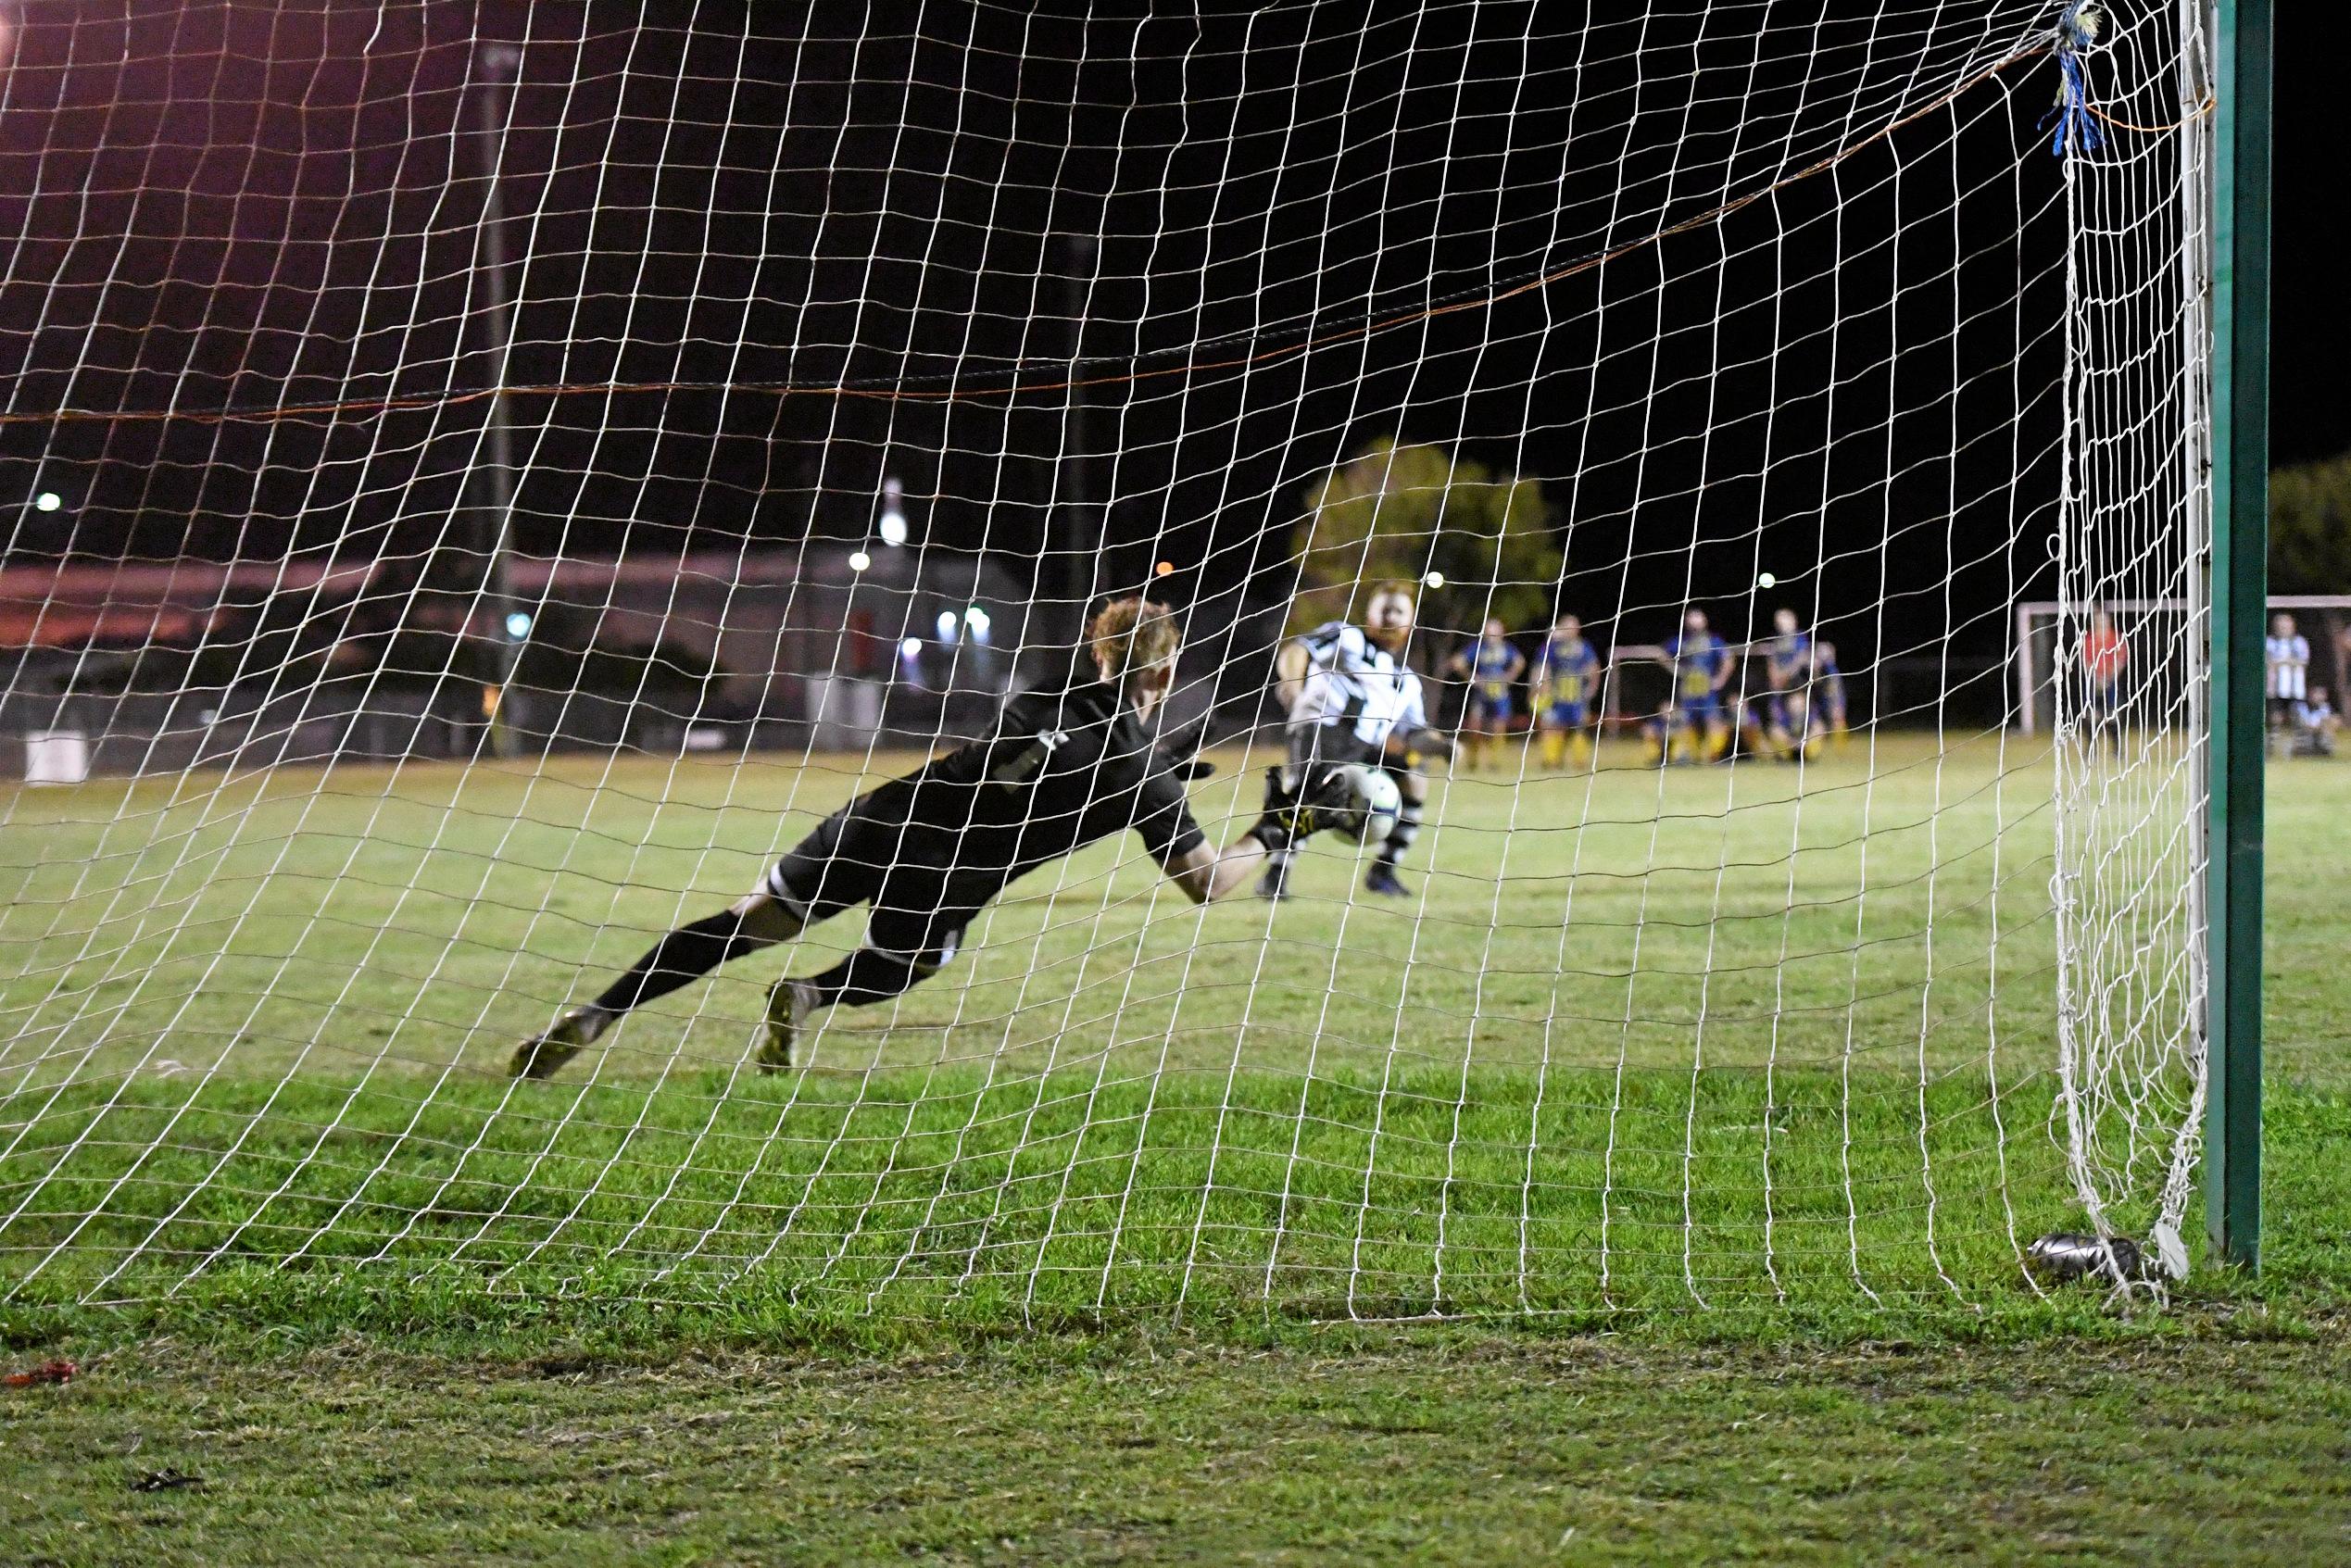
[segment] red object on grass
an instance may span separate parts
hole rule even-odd
[[[0,1377],[0,1386],[17,1388],[50,1384],[61,1384],[69,1381],[79,1372],[76,1364],[69,1360],[56,1360],[31,1369],[8,1374]]]

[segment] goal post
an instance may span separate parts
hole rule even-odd
[[[2260,1255],[2264,738],[2264,632],[2268,537],[2270,136],[2272,0],[2217,0],[2212,357],[2214,410],[2211,685],[2207,820],[2207,1108],[2204,1155],[2207,1228],[2214,1253],[2232,1265],[2257,1269]]]
[[[560,8],[294,4],[31,8],[0,36],[7,101],[0,189],[25,215],[0,292],[0,734],[26,761],[0,818],[0,1302],[259,1300],[279,1290],[447,1289],[1040,1322],[1189,1311],[1335,1318],[2035,1306],[2048,1232],[2144,1248],[2146,1287],[2190,1266],[2197,1182],[2212,1195],[2209,1260],[2257,1252],[2265,6],[2183,0],[1823,0],[1817,6],[1266,4],[1231,20],[1096,7],[1048,28],[1015,6]],[[1382,805],[1358,845],[1285,794],[1330,760]],[[1111,776],[1110,731],[1143,776],[1033,817],[1045,784]],[[1181,627],[1171,674],[1119,662]]]

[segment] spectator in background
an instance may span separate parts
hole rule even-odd
[[[2325,685],[2313,685],[2308,688],[2308,697],[2297,707],[2297,722],[2306,738],[2306,743],[2316,755],[2334,756],[2341,721],[2331,701],[2329,690]]]
[[[2089,687],[2089,703],[2093,741],[2099,729],[2113,729],[2119,746],[2119,715],[2122,678],[2130,660],[2130,647],[2105,609],[2093,610],[2089,629],[2082,641],[2081,659]]]
[[[2270,634],[2265,642],[2265,658],[2267,670],[2268,727],[2272,736],[2282,734],[2290,737],[2296,727],[2296,709],[2307,697],[2307,669],[2310,652],[2307,639],[2298,633],[2294,616],[2281,612],[2273,618]]]

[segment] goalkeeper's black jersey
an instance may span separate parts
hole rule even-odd
[[[1089,679],[1056,691],[1022,694],[1005,704],[988,738],[974,741],[858,799],[845,812],[861,829],[881,829],[891,842],[892,861],[884,873],[943,879],[942,904],[975,909],[1020,876],[1095,841],[1132,829],[1161,865],[1205,841],[1188,809],[1183,780],[1155,753],[1149,734],[1117,686]]]

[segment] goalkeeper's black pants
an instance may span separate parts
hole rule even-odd
[[[753,936],[743,929],[743,916],[730,909],[670,932],[595,1000],[596,1008],[616,1016],[676,991],[736,958],[775,944],[770,939]],[[962,931],[957,927],[937,935],[925,931],[926,941],[904,952],[868,945],[803,983],[814,992],[820,1006],[862,1006],[897,997],[949,962],[960,946]]]

